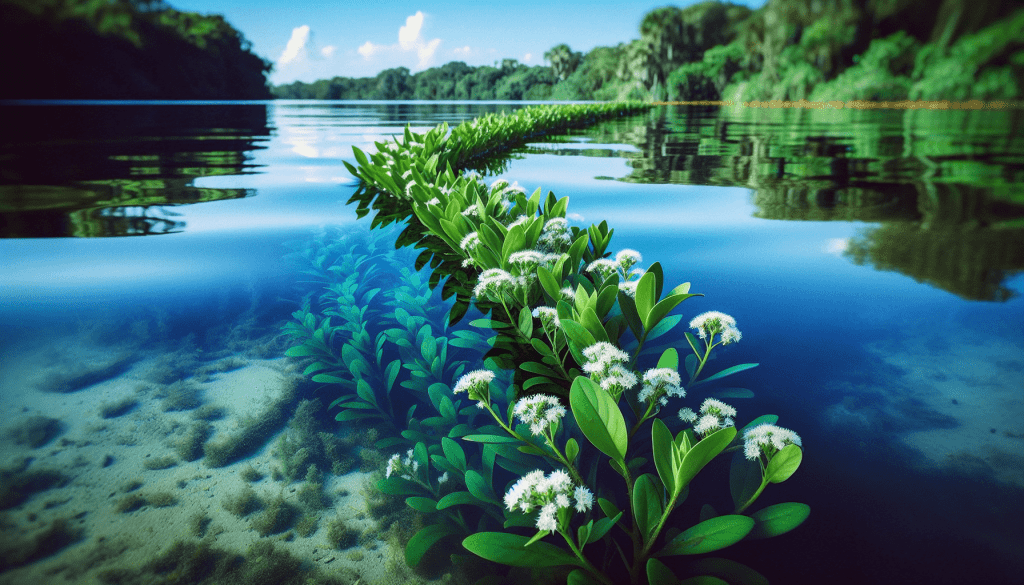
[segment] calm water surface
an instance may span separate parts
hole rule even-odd
[[[1024,205],[1024,146],[1020,112],[938,112],[663,109],[527,146],[506,163],[498,176],[570,198],[570,217],[580,226],[605,220],[616,230],[610,249],[633,248],[664,266],[667,283],[693,282],[691,290],[705,294],[679,306],[685,322],[700,311],[719,310],[735,316],[744,339],[718,353],[719,364],[761,363],[729,383],[751,389],[756,397],[733,400],[742,420],[772,412],[804,438],[805,462],[792,480],[768,488],[757,505],[805,501],[813,511],[807,523],[785,537],[736,545],[722,554],[756,568],[774,582],[1019,583],[1024,560]],[[366,150],[410,124],[415,131],[523,106],[519,103],[273,102],[217,104],[61,104],[0,106],[5,135],[0,144],[0,323],[5,409],[32,407],[13,399],[15,357],[70,332],[103,330],[105,324],[159,321],[161,341],[191,339],[208,351],[219,351],[225,323],[249,319],[253,336],[272,333],[298,305],[296,268],[285,260],[283,242],[308,239],[325,226],[361,226],[347,201],[356,186],[341,161],[354,162],[351,146]],[[729,505],[725,477],[705,477],[690,501]],[[6,509],[16,523],[33,509],[31,500]]]

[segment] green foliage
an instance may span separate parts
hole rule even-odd
[[[0,28],[0,47],[9,52],[16,50],[24,56],[17,60],[6,60],[0,70],[7,81],[2,94],[3,98],[148,99],[263,99],[271,97],[265,78],[273,65],[251,52],[249,42],[221,16],[177,11],[162,4],[141,10],[137,3],[96,0],[6,0]]]
[[[918,52],[912,76],[914,83],[909,92],[910,99],[986,100],[1018,98],[1024,94],[1024,43],[1021,39],[1021,32],[1024,28],[1024,8],[1008,18],[997,22],[978,32],[964,36],[945,49],[936,44],[928,45]]]
[[[774,432],[785,447],[759,447],[744,437],[745,461],[759,466],[754,475],[741,468],[734,482],[737,512],[725,517],[702,511],[702,522],[674,536],[661,533],[698,474],[727,449],[739,449],[732,407],[715,400],[706,401],[694,425],[673,435],[659,414],[666,397],[682,395],[678,350],[644,347],[676,326],[682,316],[669,314],[682,302],[694,296],[687,282],[668,290],[660,263],[634,273],[640,254],[628,250],[606,259],[613,231],[604,223],[584,229],[565,223],[567,202],[538,190],[531,194],[499,181],[486,188],[474,174],[456,175],[465,162],[551,128],[644,109],[614,104],[556,108],[526,108],[511,116],[479,119],[449,131],[445,124],[423,135],[407,132],[392,143],[380,143],[372,156],[355,149],[358,165],[348,167],[363,183],[354,198],[363,210],[376,209],[375,225],[410,221],[396,242],[420,248],[417,266],[431,265],[430,284],[457,298],[448,320],[466,313],[459,304],[473,302],[486,317],[469,325],[493,330],[485,369],[463,375],[457,383],[433,383],[425,391],[438,416],[410,421],[401,435],[413,448],[392,455],[378,490],[400,497],[426,521],[406,547],[406,561],[414,566],[438,544],[460,536],[464,548],[486,559],[517,566],[575,566],[569,581],[611,583],[610,577],[591,563],[583,548],[599,540],[623,549],[622,534],[610,529],[618,523],[632,542],[633,558],[622,555],[634,583],[646,567],[658,573],[662,566],[648,563],[653,555],[702,554],[743,540],[761,520],[764,535],[791,529],[801,522],[800,509],[768,511],[760,521],[741,514],[769,484],[784,481],[797,469],[802,453],[795,433],[776,427],[756,427],[762,440]],[[746,371],[758,364],[738,364],[700,378],[713,349],[741,339],[732,317],[709,311],[693,319],[700,337],[685,335],[691,353],[683,362],[691,388]],[[426,375],[416,360],[438,356],[438,346],[421,329],[415,343],[395,341],[409,370]],[[623,478],[629,505],[624,513],[611,501],[622,494],[598,477],[605,461]],[[651,419],[651,463],[636,444],[637,432]],[[656,367],[645,372],[643,390],[635,395],[637,361],[658,357]],[[523,477],[501,497],[499,478],[507,472]],[[603,517],[588,517],[595,484]],[[511,386],[489,370],[514,370]],[[555,533],[569,546],[568,550],[541,540]],[[494,530],[519,530],[536,526],[533,537]],[[421,327],[402,314],[406,332]],[[490,415],[493,425],[476,421],[480,412]],[[563,498],[556,508],[551,490],[560,490]],[[573,416],[563,424],[565,398]],[[750,395],[745,389],[730,389],[734,396]],[[460,406],[464,395],[478,407]],[[547,502],[538,517],[527,513]],[[577,500],[576,511],[568,504],[570,495]]]

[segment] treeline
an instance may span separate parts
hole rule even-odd
[[[272,97],[266,78],[273,65],[251,52],[249,42],[219,15],[204,15],[174,10],[160,0],[0,0],[0,50],[4,56],[0,63],[1,99],[266,99]]]
[[[604,100],[627,99],[683,100],[782,100],[1021,99],[1024,95],[1024,11],[1019,0],[770,0],[756,12],[739,5],[710,1],[683,8],[665,7],[649,12],[641,22],[638,39],[612,47],[597,47],[583,55],[562,43],[544,54],[550,66],[527,66],[509,58],[494,66],[471,67],[460,61],[412,74],[405,68],[389,69],[372,78],[336,78],[306,84],[299,82],[273,87],[275,97],[307,99],[550,100]]]

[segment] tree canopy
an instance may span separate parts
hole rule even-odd
[[[265,77],[273,65],[251,52],[249,42],[220,15],[204,15],[174,10],[160,0],[0,0],[3,16],[0,20],[0,49],[6,57],[0,63],[0,78],[5,79],[0,98],[99,99],[264,99],[272,97]]]

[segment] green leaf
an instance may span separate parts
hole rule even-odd
[[[679,358],[677,350],[674,348],[667,348],[657,362],[657,368],[667,368],[678,372],[679,362]]]
[[[755,522],[754,529],[748,534],[747,539],[759,539],[768,538],[784,534],[796,528],[806,520],[810,513],[810,507],[802,503],[789,502],[769,506],[751,515]]]
[[[437,510],[441,510],[458,505],[472,505],[484,508],[486,504],[475,497],[470,493],[466,491],[458,491],[447,494],[438,500],[436,506]]]
[[[662,319],[674,308],[683,301],[689,298],[703,295],[691,294],[674,294],[663,299],[654,306],[643,320],[645,329],[649,331],[655,328]]]
[[[528,339],[532,337],[533,331],[533,319],[532,314],[529,308],[525,307],[519,312],[518,325],[519,330],[523,335],[523,337]]]
[[[298,346],[294,346],[286,350],[285,355],[292,357],[303,357],[319,355],[321,352],[306,345],[300,345]]]
[[[617,517],[621,515],[621,513],[614,503],[604,498],[597,498],[598,504],[604,514],[608,517]]]
[[[661,500],[661,491],[650,474],[644,474],[637,478],[633,489],[632,507],[635,521],[642,535],[645,544],[655,537],[654,532],[663,513],[663,508]]]
[[[646,568],[648,579],[648,583],[660,585],[676,585],[679,581],[673,572],[662,562],[654,558],[649,558],[647,562]]]
[[[627,431],[623,416],[617,404],[599,385],[588,378],[579,375],[573,382],[570,393],[570,402],[573,414],[579,427],[590,442],[599,450],[613,459],[623,462],[627,448]]]
[[[543,289],[547,294],[551,298],[552,302],[557,302],[561,297],[560,288],[559,284],[549,270],[543,266],[538,266],[537,271],[538,279]]]
[[[565,456],[567,460],[571,463],[575,460],[580,451],[578,443],[574,438],[569,438],[566,443],[565,450]]]
[[[756,363],[748,363],[746,364],[741,364],[725,369],[702,380],[699,382],[703,383],[723,378],[730,375],[756,367],[760,364]]]
[[[725,427],[705,437],[690,448],[684,457],[676,478],[676,489],[688,486],[689,483],[703,467],[728,446],[737,433],[735,427]]]
[[[566,583],[568,585],[601,585],[601,582],[595,579],[582,569],[575,569],[569,573]]]
[[[725,398],[736,398],[740,399],[745,398],[752,398],[755,396],[752,390],[741,388],[728,388],[712,392],[713,396],[720,399]]]
[[[431,498],[416,496],[412,497],[406,498],[407,505],[416,510],[423,513],[434,513],[437,509],[437,502]]]
[[[618,512],[613,516],[600,519],[595,524],[589,535],[588,543],[592,543],[597,541],[604,537],[607,533],[619,520],[622,516],[623,512]]]
[[[442,437],[441,442],[442,449],[447,460],[458,469],[462,471],[466,471],[466,459],[464,451],[460,445],[455,441],[447,437]]]
[[[715,557],[706,557],[695,560],[690,566],[693,572],[717,577],[732,585],[769,585],[769,580],[756,571],[740,563],[727,559]]]
[[[580,351],[596,343],[595,339],[588,329],[579,323],[570,319],[560,319],[560,326],[570,340],[574,342]]]
[[[731,463],[729,479],[730,491],[734,504],[737,509],[748,502],[760,488],[763,480],[761,466],[759,462],[746,459],[742,450],[734,452]]]
[[[752,518],[740,515],[723,515],[700,523],[684,531],[666,544],[667,545],[654,556],[701,554],[725,548],[741,540],[753,529],[755,522]]]
[[[648,316],[658,300],[656,294],[656,277],[654,273],[648,271],[641,277],[637,286],[635,297],[635,302],[638,315],[642,324],[647,328]]]
[[[502,564],[521,567],[547,567],[563,565],[571,565],[580,566],[580,560],[575,556],[554,545],[544,542],[534,542],[528,549],[524,546],[530,539],[523,536],[498,532],[482,532],[471,535],[463,540],[463,545],[466,549],[483,558]]]
[[[802,460],[802,451],[800,447],[794,444],[787,445],[772,457],[767,466],[765,476],[770,483],[781,483],[793,475],[799,466]]]
[[[673,465],[674,455],[674,449],[673,438],[665,423],[659,418],[655,418],[652,425],[652,445],[653,457],[658,474],[670,495],[676,495],[675,482],[675,470]]]
[[[472,495],[485,502],[496,504],[500,504],[489,484],[480,473],[474,470],[468,470],[465,475],[465,481],[467,488]]]
[[[601,321],[597,316],[593,308],[588,306],[581,312],[580,319],[581,324],[586,327],[593,337],[598,342],[607,342],[608,338],[607,333]]]
[[[463,436],[462,439],[464,440],[482,443],[519,443],[520,441],[514,437],[508,436],[477,434]]]
[[[390,495],[406,495],[422,493],[422,488],[414,482],[400,477],[389,477],[381,480],[377,482],[377,489],[383,493]]]
[[[446,537],[460,533],[459,531],[445,524],[432,524],[425,527],[418,532],[411,538],[406,546],[405,553],[406,563],[411,567],[416,567],[430,548]]]

